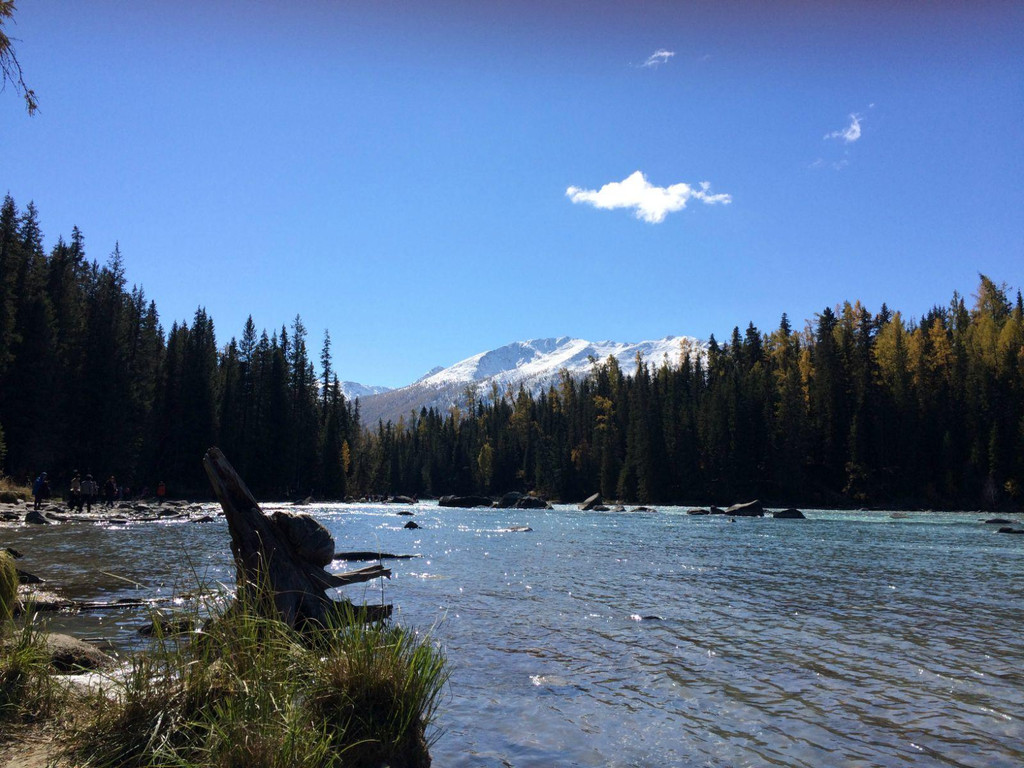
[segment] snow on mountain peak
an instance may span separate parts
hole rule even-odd
[[[360,399],[364,423],[372,424],[378,420],[397,422],[398,418],[424,407],[445,409],[462,401],[467,387],[473,386],[485,395],[494,383],[502,390],[522,385],[535,393],[556,382],[563,369],[573,376],[583,376],[610,356],[615,357],[624,375],[635,373],[637,352],[652,366],[657,367],[666,362],[674,367],[680,364],[684,345],[703,350],[705,346],[694,337],[670,336],[657,340],[629,343],[609,341],[593,342],[564,336],[514,342],[496,349],[476,354],[445,368],[436,368],[409,386]]]
[[[343,395],[346,399],[362,398],[389,392],[391,388],[383,386],[371,386],[349,381],[340,382],[340,388]]]

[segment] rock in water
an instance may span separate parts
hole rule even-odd
[[[518,509],[551,509],[553,508],[551,504],[542,498],[530,496],[524,496],[517,501],[514,506]]]
[[[602,505],[602,497],[600,493],[595,493],[586,499],[586,500],[578,506],[581,511],[591,511],[596,507]]]
[[[168,636],[186,634],[193,630],[195,622],[191,616],[172,616],[158,615],[154,621],[141,626],[137,630],[137,634],[148,637],[159,636]]]
[[[764,510],[760,500],[755,500],[750,502],[735,504],[725,510],[725,514],[741,517],[764,517]]]
[[[18,579],[20,584],[34,585],[44,583],[41,578],[29,572],[20,569],[16,569],[17,571]]]
[[[52,519],[45,513],[39,510],[31,509],[26,515],[25,522],[29,524],[50,525],[55,524],[56,521]]]
[[[89,644],[68,635],[53,633],[45,636],[45,644],[51,660],[51,665],[60,672],[71,672],[104,668],[112,665],[114,661],[111,657]]]
[[[772,516],[777,519],[806,519],[804,514],[801,511],[791,508],[774,512]]]
[[[514,508],[521,499],[526,498],[526,495],[519,492],[513,491],[504,494],[501,499],[496,502],[495,507],[503,509]]]
[[[442,507],[470,508],[475,507],[492,507],[492,501],[489,497],[479,496],[461,496],[447,495],[440,498],[437,504]]]
[[[413,521],[408,521],[404,526],[405,529],[418,529],[422,526],[420,526],[416,523]]]

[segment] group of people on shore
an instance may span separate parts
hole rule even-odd
[[[77,469],[72,474],[67,496],[69,511],[86,511],[91,513],[93,504],[101,505],[111,509],[115,503],[132,498],[132,489],[126,485],[119,485],[113,474],[101,485],[88,472],[83,478]],[[48,474],[45,470],[34,481],[32,490],[35,509],[40,509],[43,503],[53,495]],[[161,503],[165,499],[166,487],[162,480],[157,487],[157,495]],[[146,496],[149,490],[144,488],[140,496]]]

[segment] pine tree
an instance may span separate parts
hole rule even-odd
[[[19,222],[14,266],[16,271],[14,283],[15,313],[10,348],[13,359],[10,370],[4,381],[3,412],[0,419],[7,431],[8,454],[7,459],[11,474],[24,477],[53,462],[57,447],[54,432],[57,416],[54,412],[56,363],[55,348],[56,344],[52,307],[45,290],[47,266],[37,212],[33,204],[29,203]]]

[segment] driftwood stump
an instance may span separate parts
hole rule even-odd
[[[329,532],[318,522],[308,515],[280,511],[272,516],[265,515],[243,481],[218,448],[210,448],[203,459],[204,467],[226,516],[231,538],[231,549],[236,563],[239,594],[262,611],[276,613],[278,618],[295,628],[309,623],[328,625],[331,616],[341,610],[353,610],[367,620],[376,620],[390,616],[391,605],[373,606],[354,606],[346,601],[336,601],[326,595],[326,590],[390,576],[392,572],[379,564],[339,574],[328,573],[324,569],[334,558],[334,542]]]

